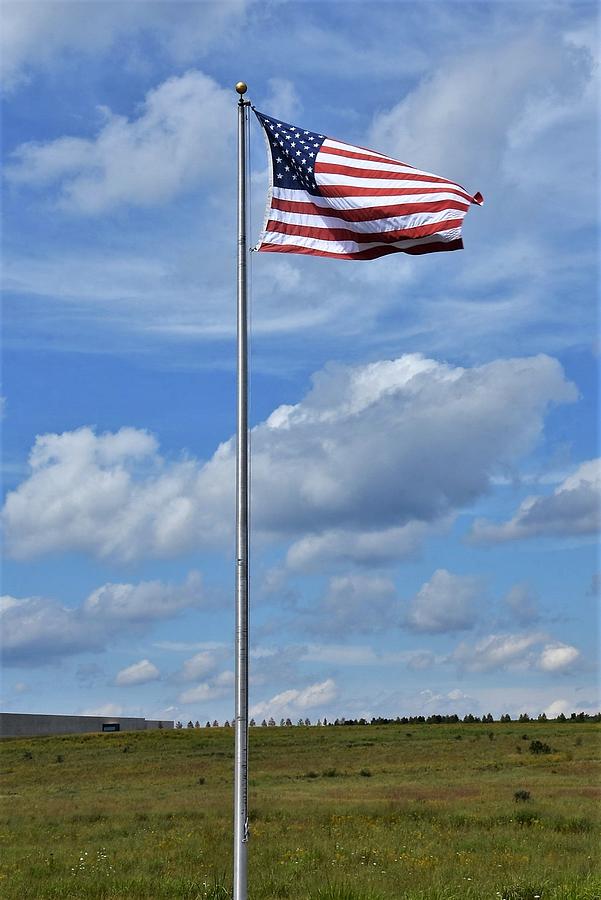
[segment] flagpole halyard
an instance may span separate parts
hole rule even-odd
[[[243,98],[248,86],[243,82],[238,82],[234,88],[240,96],[238,104],[238,244],[237,267],[237,440],[236,463],[236,614],[235,637],[235,736],[233,900],[247,900],[248,794],[248,595],[249,503],[248,424],[248,363],[247,340],[248,323],[247,302],[246,171],[246,107],[251,104]]]

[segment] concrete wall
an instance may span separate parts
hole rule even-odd
[[[119,724],[119,731],[141,731],[162,727],[166,729],[173,729],[175,722],[167,720],[147,720],[143,718],[120,717],[82,716],[54,715],[43,715],[16,713],[0,713],[0,737],[57,735],[77,733],[97,733],[103,731],[103,725]]]

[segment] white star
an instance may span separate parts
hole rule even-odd
[[[312,152],[308,154],[311,159],[312,157],[313,159],[314,155]]]
[[[289,166],[285,166],[285,170],[286,172],[290,171],[290,167]]]
[[[281,157],[279,157],[276,159],[276,163],[281,163],[282,161]]]
[[[284,177],[283,174],[279,173],[277,175],[278,179],[282,179]]]
[[[296,145],[296,143],[295,142],[291,142],[291,147],[295,147]]]
[[[293,177],[293,180],[297,180],[297,175],[295,174],[291,177]]]
[[[296,151],[296,156],[300,156],[301,155],[301,151]]]
[[[303,158],[302,161],[303,164],[306,164],[306,160],[307,162],[306,158]]]

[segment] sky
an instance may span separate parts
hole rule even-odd
[[[3,294],[3,464],[2,709],[18,712],[143,716],[204,723],[233,717],[236,226],[236,81],[245,80],[253,103],[268,115],[392,156],[481,192],[486,202],[466,215],[463,252],[344,261],[280,254],[250,254],[252,480],[250,714],[258,719],[465,714],[596,712],[599,578],[598,301],[598,5],[591,2],[421,2],[254,0],[219,2],[27,2],[2,5]],[[251,242],[259,237],[269,179],[263,138],[257,122],[250,122],[249,197]]]

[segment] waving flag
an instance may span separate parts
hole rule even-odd
[[[484,198],[478,193],[471,195],[460,185],[373,151],[341,142],[270,117],[255,110],[266,136],[272,163],[272,177],[264,228],[256,248],[260,251],[298,253],[345,259],[371,259],[395,252],[415,254],[462,249],[461,226],[470,204],[482,204]]]

